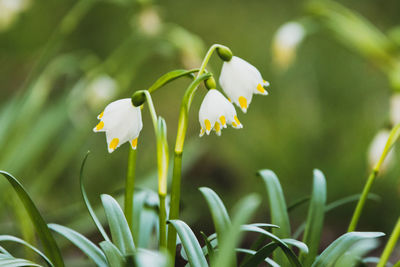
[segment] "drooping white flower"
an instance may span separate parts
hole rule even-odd
[[[368,151],[368,163],[371,169],[374,168],[380,159],[390,135],[390,131],[385,129],[384,130],[380,130],[375,136],[371,143],[370,144]],[[390,165],[393,161],[395,156],[393,150],[391,150],[387,155],[385,160],[381,166],[380,171],[383,172],[387,170]]]
[[[235,128],[239,129],[243,127],[237,117],[236,111],[234,107],[219,91],[215,89],[210,89],[206,95],[200,107],[199,114],[199,120],[201,127],[200,137],[207,133],[208,136],[213,129],[219,137],[221,134],[221,129],[227,127],[227,124],[231,125]]]
[[[296,50],[299,45],[305,37],[306,33],[305,29],[303,25],[297,22],[289,22],[282,25],[277,31],[273,39],[272,45],[274,60],[278,66],[285,69],[292,63],[296,56]]]
[[[269,86],[269,83],[263,79],[259,71],[255,67],[239,57],[233,56],[230,61],[225,61],[222,68],[220,77],[219,82],[222,88],[231,101],[241,108],[244,113],[246,113],[247,109],[251,102],[253,94],[269,95],[265,88],[265,87]]]
[[[105,132],[109,153],[112,153],[117,148],[126,142],[129,141],[133,149],[136,149],[138,137],[143,126],[140,107],[133,106],[130,98],[125,98],[113,102],[106,106],[103,112],[97,117],[100,121],[97,126],[92,130],[95,132]]]
[[[390,101],[390,118],[392,125],[396,125],[400,123],[400,93],[396,93],[392,95]]]

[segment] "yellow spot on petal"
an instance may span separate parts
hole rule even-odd
[[[261,93],[265,93],[265,90],[261,84],[258,84],[257,86],[257,90]]]
[[[264,79],[263,82],[264,84],[267,83]]]
[[[222,126],[225,126],[226,124],[226,120],[225,116],[221,116],[220,119]]]
[[[210,131],[211,129],[211,124],[209,120],[207,118],[205,121],[205,126],[207,131]]]
[[[217,121],[214,126],[214,128],[216,132],[220,132],[221,128],[219,123]]]
[[[101,130],[104,126],[104,122],[102,121],[101,121],[97,124],[96,129],[97,131]]]
[[[240,125],[241,124],[236,115],[235,114],[234,119],[237,125]]]
[[[238,127],[237,126],[236,122],[232,122],[232,124],[234,127]]]
[[[104,113],[104,111],[100,113],[98,117],[100,119],[103,117]]]
[[[245,98],[242,96],[240,96],[238,100],[239,100],[240,107],[243,109],[247,109],[247,102],[246,98]]]
[[[134,138],[131,142],[131,145],[133,149],[136,149],[138,140],[138,138],[135,139]]]
[[[232,102],[230,98],[227,99],[229,100],[227,101]]]
[[[119,139],[117,138],[113,138],[115,139],[111,139],[113,140],[111,141],[109,146],[111,150],[115,150],[119,143]]]
[[[205,130],[206,129],[202,128],[201,127],[200,136],[203,136],[205,132]]]

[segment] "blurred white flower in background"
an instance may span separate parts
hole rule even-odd
[[[147,35],[152,36],[157,35],[161,30],[161,26],[162,26],[160,17],[156,9],[152,7],[150,7],[143,10],[142,10],[137,18],[137,23],[140,30]]]
[[[30,0],[0,0],[0,32],[5,30],[13,24],[16,20],[21,12],[22,12],[28,8],[30,3]]]
[[[396,125],[400,123],[400,93],[395,93],[391,96],[390,103],[390,120],[392,124],[392,125]]]
[[[273,38],[272,47],[273,57],[274,61],[280,68],[285,69],[293,62],[296,56],[296,52],[297,48],[304,38],[306,33],[305,29],[303,25],[297,22],[289,22],[284,24],[278,29]]]
[[[383,129],[378,132],[370,144],[368,151],[368,160],[369,166],[372,170],[373,169],[380,159],[390,135],[390,131],[385,129]],[[380,172],[385,172],[390,166],[394,161],[394,152],[392,149],[387,155],[382,165],[381,164]]]
[[[87,100],[89,105],[93,110],[97,110],[106,103],[107,103],[116,96],[118,88],[116,81],[108,75],[103,74],[98,76],[91,81],[88,86],[86,94],[87,96]]]

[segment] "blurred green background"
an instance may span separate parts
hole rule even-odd
[[[100,193],[118,194],[123,187],[128,151],[128,144],[108,155],[104,135],[91,132],[97,121],[96,117],[111,100],[128,97],[136,90],[147,88],[160,76],[171,69],[198,67],[206,50],[213,43],[227,44],[235,54],[256,66],[271,85],[268,96],[255,96],[246,115],[237,109],[238,116],[244,126],[242,130],[226,129],[220,138],[213,134],[199,138],[198,108],[206,91],[202,86],[193,103],[183,162],[185,166],[182,201],[182,219],[196,230],[212,231],[211,219],[197,187],[204,186],[212,187],[224,200],[229,208],[239,198],[250,192],[265,194],[261,181],[255,174],[257,170],[267,168],[275,171],[281,181],[289,204],[311,192],[312,170],[317,167],[326,174],[328,186],[328,202],[353,194],[360,193],[369,172],[367,150],[376,133],[388,124],[391,87],[386,75],[375,65],[322,29],[306,38],[297,51],[297,58],[285,72],[273,64],[271,49],[274,34],[283,23],[300,18],[306,13],[303,1],[209,1],[152,1],[110,0],[51,1],[17,0],[24,7],[18,12],[3,8],[13,0],[0,0],[0,54],[0,168],[16,175],[33,196],[47,220],[73,226],[88,235],[94,231],[80,195],[78,177],[80,164],[87,150],[91,151],[86,171],[87,192],[97,207]],[[360,230],[390,232],[400,212],[400,166],[394,164],[378,179],[372,190],[383,198],[379,203],[369,202],[360,222]],[[400,24],[400,1],[351,1],[340,2],[352,10],[361,14],[384,32]],[[143,110],[143,127],[138,146],[138,187],[156,187],[155,170],[156,162],[154,136],[147,108]],[[157,111],[167,122],[171,152],[174,145],[180,101],[189,79],[173,82],[153,95]],[[0,226],[3,234],[19,233],[17,218],[24,220],[8,184],[0,180]],[[349,204],[329,214],[326,223],[325,242],[329,242],[345,232],[355,204]],[[215,55],[208,68],[218,77],[222,63]],[[299,209],[290,219],[299,225],[305,218],[305,210]],[[254,221],[268,221],[266,202]]]

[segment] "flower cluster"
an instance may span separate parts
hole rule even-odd
[[[248,107],[252,100],[253,94],[267,95],[268,93],[265,88],[269,86],[269,83],[263,79],[260,73],[255,67],[239,57],[233,56],[230,60],[223,63],[219,82],[224,92],[228,97],[229,101],[219,92],[214,89],[209,90],[202,103],[199,112],[199,119],[201,127],[200,137],[205,133],[209,134],[212,129],[219,135],[221,134],[221,128],[226,128],[227,123],[231,125],[238,130],[243,127],[238,118],[234,107],[231,102],[235,103],[246,114]]]
[[[199,114],[199,119],[201,127],[200,136],[208,135],[213,129],[219,137],[221,130],[229,125],[236,129],[244,128],[238,119],[236,111],[232,103],[236,104],[245,114],[252,100],[253,94],[267,95],[268,93],[265,88],[270,84],[264,80],[259,72],[255,67],[239,57],[232,56],[224,60],[219,81],[219,82],[228,99],[220,92],[215,88],[210,88],[203,101],[200,107]],[[115,101],[109,104],[99,116],[100,122],[93,130],[95,132],[105,132],[108,146],[108,152],[112,152],[124,143],[129,141],[133,149],[136,149],[138,137],[142,128],[141,109],[133,105],[130,98]],[[216,87],[214,82],[213,87]]]

